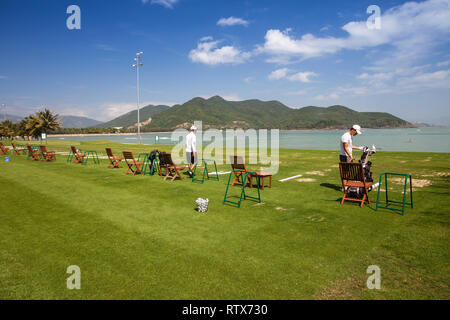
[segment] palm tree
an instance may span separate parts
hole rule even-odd
[[[28,135],[26,128],[26,123],[27,123],[25,119],[23,119],[17,124],[16,129],[16,136],[23,137],[21,138],[26,139],[24,138],[29,136]]]
[[[2,138],[4,137],[8,139],[10,139],[15,136],[14,124],[11,121],[7,120],[0,123],[0,135]]]
[[[30,115],[26,118],[25,119],[25,132],[26,130],[28,136],[34,138],[38,139],[41,135],[42,131],[41,124],[39,118],[36,113],[36,115]]]
[[[61,124],[58,120],[58,115],[54,115],[49,109],[45,109],[42,111],[40,111],[33,115],[31,115],[24,119],[24,130],[26,133],[26,135],[37,139],[41,137],[42,133],[46,133],[54,131],[60,128]]]
[[[58,115],[56,114],[54,115],[50,110],[46,109],[43,110],[45,111],[41,111],[37,113],[38,117],[40,121],[40,125],[42,132],[42,133],[46,133],[54,131],[60,128],[61,124],[58,119]]]

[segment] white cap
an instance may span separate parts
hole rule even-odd
[[[196,126],[194,125],[192,126],[191,126],[190,130],[193,131],[197,131],[198,130]]]
[[[352,129],[356,130],[358,134],[362,134],[361,127],[358,125],[353,125]]]

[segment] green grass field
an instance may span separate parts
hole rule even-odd
[[[66,163],[66,157],[60,154],[54,163],[32,162],[26,160],[26,156],[11,156],[11,162],[0,161],[0,299],[449,299],[450,154],[380,152],[372,157],[374,176],[385,171],[413,174],[415,208],[407,208],[405,216],[386,210],[375,211],[376,191],[369,194],[373,203],[361,209],[356,203],[347,202],[342,207],[339,201],[342,195],[337,165],[338,153],[329,151],[280,150],[280,171],[274,178],[273,188],[262,191],[262,205],[250,200],[244,201],[240,209],[222,204],[228,176],[220,176],[220,181],[207,181],[203,185],[187,180],[169,182],[158,176],[125,176],[125,169],[106,169],[107,159],[99,165],[90,164],[84,167]],[[101,142],[77,143],[82,150],[97,150],[104,154],[104,146],[111,146],[118,156],[122,150],[149,151],[154,148]],[[67,268],[70,264],[81,267],[81,290],[66,289]],[[381,268],[381,290],[368,290],[366,268],[375,264]],[[210,198],[209,212],[200,214],[194,210],[197,197]],[[68,152],[70,141],[49,141],[49,149]],[[400,184],[393,180],[391,194],[399,197]],[[281,183],[277,180],[303,173],[302,178]],[[228,166],[220,166],[219,171],[230,171]],[[239,190],[236,186],[232,191],[237,195]]]

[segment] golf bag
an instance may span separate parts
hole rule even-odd
[[[148,158],[149,162],[151,162],[153,165],[153,161],[155,161],[157,156],[159,152],[158,149],[154,149],[154,150],[150,152],[149,156],[149,160]]]
[[[151,171],[150,169],[151,175],[153,175],[155,168],[155,163],[159,154],[159,153],[158,149],[154,149],[154,150],[150,152],[149,157],[148,159],[151,164]]]
[[[372,162],[368,161],[369,157],[376,153],[376,149],[373,145],[371,150],[369,147],[365,146],[362,151],[363,151],[362,155],[359,161],[363,165],[364,175],[366,182],[373,182],[373,179],[371,170]],[[363,196],[365,192],[365,188],[351,187],[349,191],[351,195],[352,196],[357,198],[362,199]],[[368,190],[370,191],[377,187],[378,185],[377,183],[376,185],[372,185]]]
[[[376,149],[373,145],[371,150],[366,146],[364,147],[363,148],[363,153],[359,162],[362,163],[364,171],[364,175],[367,182],[373,182],[372,174],[371,170],[372,162],[367,159],[375,153],[376,153]]]

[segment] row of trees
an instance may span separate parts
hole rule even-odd
[[[39,139],[43,133],[53,132],[60,128],[61,124],[58,119],[58,114],[53,114],[50,110],[46,109],[30,115],[18,123],[14,123],[8,120],[0,122],[0,138],[5,139],[12,139],[16,137],[21,137],[24,139],[31,139],[29,138]]]
[[[121,133],[126,131],[122,130],[119,130],[112,128],[60,128],[56,130],[51,133],[58,134],[109,134],[116,133],[120,132]]]

